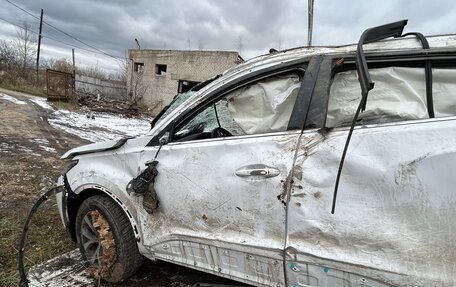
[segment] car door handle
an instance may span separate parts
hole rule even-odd
[[[255,164],[251,165],[248,165],[240,168],[236,170],[235,174],[240,177],[247,177],[254,176],[258,177],[258,176],[267,178],[272,177],[278,176],[280,173],[279,169],[262,164]]]

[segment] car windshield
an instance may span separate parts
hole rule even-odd
[[[152,127],[153,127],[158,123],[160,122],[168,115],[178,107],[195,93],[195,91],[189,91],[184,93],[178,94],[176,95],[171,103],[162,110],[152,122]]]
[[[216,75],[216,76],[200,83],[193,87],[190,91],[176,95],[171,103],[164,108],[162,110],[151,123],[152,128],[163,119],[189,98],[201,89],[205,87],[212,82],[220,77],[222,75]]]

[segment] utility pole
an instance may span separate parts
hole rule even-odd
[[[74,47],[72,50],[72,56],[73,72],[73,84],[72,82],[73,86],[73,96],[75,93],[75,80],[76,82],[75,75],[75,58]]]
[[[73,77],[75,77],[75,58],[74,47],[72,50],[72,57],[73,71]]]
[[[308,33],[307,46],[309,46],[309,48],[312,44],[312,39],[313,21],[313,14],[314,0],[308,0]]]
[[[38,81],[39,66],[40,52],[41,41],[42,35],[41,37],[42,32],[43,14],[43,9],[41,9],[40,23],[39,28],[38,44],[37,51],[36,71],[36,75]]]

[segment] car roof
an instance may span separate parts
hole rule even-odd
[[[357,44],[347,44],[349,45],[329,46],[322,46],[300,47],[284,50],[258,56],[248,60],[229,69],[223,73],[224,75],[236,71],[247,69],[256,68],[262,66],[269,66],[270,64],[284,62],[291,60],[317,55],[328,54],[343,54],[356,52]],[[422,49],[422,44],[417,37],[409,36],[411,37],[389,39],[366,44],[363,47],[365,52],[396,51],[414,49]],[[456,34],[450,34],[448,35],[440,35],[426,36],[427,39],[431,48],[456,48]]]

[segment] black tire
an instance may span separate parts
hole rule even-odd
[[[135,273],[139,268],[143,261],[143,256],[139,253],[135,237],[130,223],[126,215],[119,205],[114,202],[111,198],[105,195],[95,195],[84,200],[80,206],[76,218],[76,234],[78,243],[83,259],[88,267],[93,267],[93,270],[102,270],[104,257],[102,259],[103,248],[100,242],[98,229],[93,226],[94,216],[98,213],[92,213],[97,211],[105,218],[109,225],[109,230],[112,234],[115,244],[115,250],[116,254],[114,263],[110,264],[107,274],[98,277],[109,282],[120,282],[126,279]],[[89,223],[92,223],[91,227]]]

